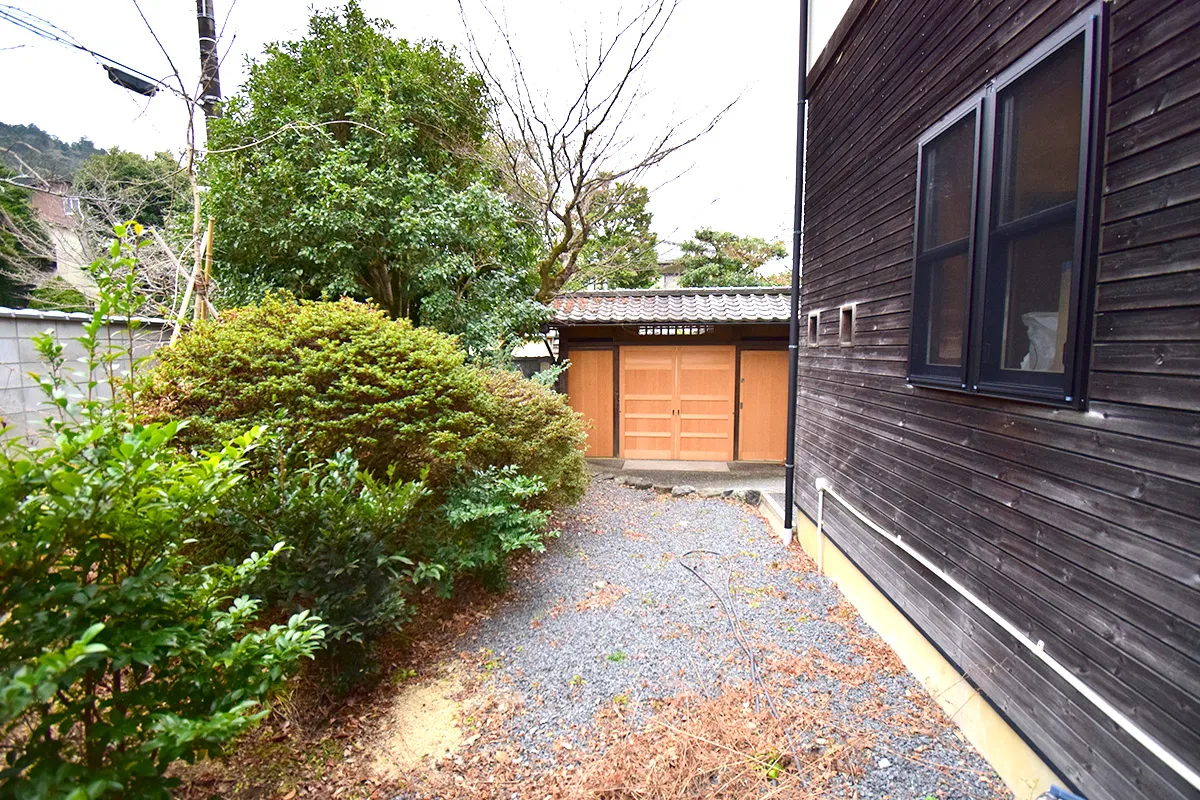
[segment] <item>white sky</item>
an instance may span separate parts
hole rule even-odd
[[[643,75],[648,97],[634,131],[652,137],[665,121],[705,120],[740,94],[740,101],[713,131],[666,162],[649,181],[655,230],[663,241],[679,242],[703,226],[790,242],[794,167],[798,0],[752,0],[734,3],[717,0],[683,0]],[[0,20],[0,122],[34,124],[68,142],[87,136],[99,147],[117,146],[149,155],[158,150],[181,151],[185,145],[186,112],[181,102],[165,92],[147,101],[112,84],[90,55],[39,39]],[[638,6],[637,0],[554,2],[550,0],[492,0],[492,8],[504,10],[526,66],[528,81],[552,102],[576,88],[570,42],[612,31],[622,7],[626,16]],[[155,77],[169,75],[167,62],[129,0],[4,0],[63,28],[88,47]],[[219,30],[223,24],[221,83],[227,97],[243,80],[245,58],[260,56],[266,42],[303,36],[310,9],[342,6],[331,0],[214,0]],[[368,16],[390,19],[398,36],[461,45],[465,38],[456,0],[361,0]],[[194,0],[143,0],[142,8],[190,87],[199,73]],[[836,25],[849,0],[812,0],[812,61]],[[489,24],[477,6],[468,1],[468,14],[477,33]]]

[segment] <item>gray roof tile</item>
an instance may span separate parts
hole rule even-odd
[[[616,290],[576,292],[560,294],[552,302],[554,313],[553,323],[561,325],[580,324],[727,323],[754,322],[788,322],[790,309],[788,287],[737,287],[651,290]]]

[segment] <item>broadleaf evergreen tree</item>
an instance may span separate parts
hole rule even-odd
[[[260,299],[265,289],[284,288],[304,298],[347,296],[372,299],[392,315],[461,335],[472,352],[501,349],[515,335],[535,331],[545,309],[533,301],[537,238],[503,194],[493,189],[481,155],[489,110],[484,84],[451,50],[436,42],[410,42],[392,37],[390,23],[368,18],[353,0],[340,12],[314,12],[305,38],[268,45],[264,59],[251,65],[243,90],[226,102],[224,117],[211,122],[210,153],[204,166],[211,186],[210,209],[216,217],[218,277],[233,302]]]

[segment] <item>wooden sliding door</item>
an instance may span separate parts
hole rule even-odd
[[[731,346],[717,346],[697,347],[678,347],[677,363],[678,387],[677,414],[678,430],[677,458],[684,460],[729,461],[734,459],[733,435],[734,427],[735,348]]]
[[[620,423],[621,427],[621,456],[628,459],[733,460],[735,350],[732,346],[656,347],[621,347]]]
[[[614,457],[614,408],[613,404],[614,354],[613,350],[572,350],[569,354],[570,366],[567,372],[567,393],[570,406],[585,417],[588,423],[588,445],[586,457]]]
[[[676,442],[675,410],[676,396],[676,347],[622,347],[620,351],[621,367],[621,382],[620,389],[621,457],[632,459],[674,459]]]

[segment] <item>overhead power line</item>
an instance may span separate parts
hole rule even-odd
[[[114,83],[143,95],[150,96],[160,87],[177,94],[183,96],[179,90],[172,87],[162,80],[149,75],[117,60],[85,46],[69,33],[50,22],[27,11],[14,6],[0,4],[0,20],[6,21],[38,37],[90,55],[105,69]]]

